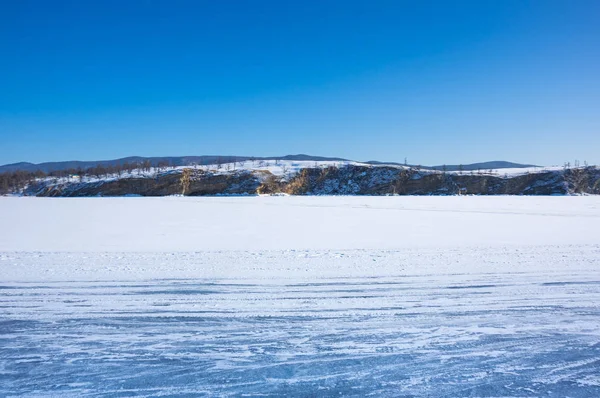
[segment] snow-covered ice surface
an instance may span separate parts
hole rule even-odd
[[[473,197],[360,197],[356,196],[334,197],[303,197],[243,197],[79,198],[0,197],[0,251],[67,251],[71,252],[126,251],[144,252],[149,251],[259,250],[280,249],[378,249],[492,246],[539,244],[600,243],[596,232],[600,217],[600,197],[525,197],[513,196]]]
[[[0,396],[275,396],[600,397],[600,197],[316,197],[255,197],[251,198],[98,198],[70,199],[0,198]]]

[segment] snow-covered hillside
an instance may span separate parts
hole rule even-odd
[[[546,168],[483,170],[465,172],[455,171],[449,172],[396,165],[374,165],[345,161],[311,161],[259,160],[207,165],[193,165],[182,167],[143,168],[134,170],[110,173],[105,169],[95,170],[93,174],[70,175],[62,177],[41,177],[25,182],[16,180],[12,193],[30,196],[65,196],[69,197],[92,196],[166,196],[182,194],[193,196],[279,194],[304,195],[453,195],[462,194],[487,195],[545,195],[600,194],[600,169],[593,166],[566,169],[557,167]],[[182,183],[184,172],[189,183],[184,191]]]
[[[225,173],[237,170],[258,171],[268,171],[273,174],[279,176],[290,176],[296,174],[301,170],[307,168],[342,167],[348,165],[355,165],[370,166],[363,163],[351,161],[301,161],[279,160],[263,160],[259,161],[250,161],[227,163],[219,165],[214,164],[196,167],[209,171]],[[399,168],[406,168],[403,166],[393,166]],[[190,168],[188,167],[181,167],[177,169]]]

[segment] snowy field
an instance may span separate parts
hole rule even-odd
[[[494,197],[259,197],[237,198],[0,198],[0,396],[306,396],[479,397],[600,397],[600,197]]]

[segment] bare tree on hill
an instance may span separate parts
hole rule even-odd
[[[180,183],[182,188],[182,195],[184,195],[185,196],[188,192],[190,187],[191,181],[192,169],[188,168],[184,168],[186,169],[183,169],[182,175],[180,179]]]

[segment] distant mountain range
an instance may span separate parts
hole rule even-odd
[[[488,162],[484,162],[460,165],[449,165],[427,166],[418,166],[421,168],[429,170],[436,170],[457,171],[461,170],[466,171],[496,169],[537,167],[539,166],[528,164],[522,164],[505,161],[490,161]],[[404,165],[403,163],[391,162],[369,161],[364,163],[376,165]]]
[[[48,172],[80,168],[85,169],[99,165],[106,166],[122,165],[128,163],[138,164],[148,161],[154,166],[166,162],[174,166],[182,166],[196,164],[200,165],[205,164],[214,164],[218,162],[227,163],[227,162],[251,160],[280,160],[303,161],[352,161],[344,158],[314,156],[303,154],[269,157],[235,156],[230,155],[222,156],[215,155],[201,156],[157,157],[143,157],[135,156],[111,160],[89,161],[71,161],[49,162],[36,164],[27,162],[8,164],[0,166],[0,173],[19,171],[25,171],[34,172],[40,170],[47,173]],[[431,166],[420,166],[426,169],[442,170],[445,166],[446,171],[455,171],[461,168],[466,171],[477,170],[512,168],[520,168],[533,167],[535,165],[521,164],[504,161],[492,161],[488,162],[461,165]],[[400,163],[374,161],[368,161],[362,163],[373,164],[377,164],[404,165]]]
[[[539,166],[528,164],[520,164],[511,162],[503,161],[488,161],[490,162],[485,162],[462,165],[462,169],[465,171],[480,170],[497,169],[516,168],[520,168],[537,167]],[[445,167],[447,171],[458,171],[461,167],[461,165],[441,165],[429,167],[430,169],[441,170]]]

